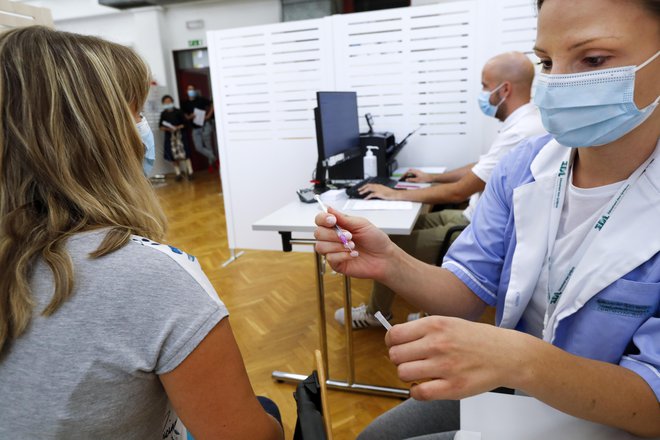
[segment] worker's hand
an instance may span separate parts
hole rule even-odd
[[[488,391],[498,387],[511,385],[509,376],[516,373],[516,360],[524,349],[525,335],[519,332],[453,317],[431,316],[394,326],[386,335],[385,341],[389,349],[390,360],[396,365],[399,378],[404,381],[416,383],[411,386],[411,396],[417,400],[460,399]]]
[[[394,255],[398,249],[391,241],[387,235],[364,218],[348,216],[330,208],[329,214],[320,213],[316,216],[315,221],[318,227],[313,234],[317,241],[315,248],[318,253],[324,255],[331,266],[336,271],[354,277],[382,280],[385,276],[393,272],[390,268]],[[349,244],[354,252],[349,252],[341,242],[334,227],[335,223],[343,230],[344,236],[349,240]]]
[[[404,173],[405,181],[409,182],[420,183],[429,183],[433,182],[431,175],[420,170],[416,169],[410,169]]]
[[[398,195],[399,191],[393,189],[383,185],[377,184],[366,184],[358,189],[359,194],[366,195],[365,199],[372,199],[377,198],[385,200],[397,200]]]

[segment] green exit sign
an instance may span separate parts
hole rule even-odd
[[[193,47],[202,47],[204,46],[203,41],[203,39],[194,39],[192,40],[188,40],[188,47],[192,48]]]

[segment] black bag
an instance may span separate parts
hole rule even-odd
[[[297,420],[295,428],[293,440],[326,440],[321,399],[321,389],[316,371],[312,371],[314,372],[303,381],[299,383],[296,390],[293,395],[297,403]]]

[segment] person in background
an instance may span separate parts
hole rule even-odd
[[[426,188],[411,190],[395,190],[379,184],[367,184],[360,189],[360,193],[369,193],[368,198],[376,197],[388,200],[408,200],[433,204],[455,204],[470,199],[466,210],[445,209],[420,216],[410,235],[399,235],[390,237],[400,248],[419,260],[432,264],[437,262],[447,231],[456,226],[467,226],[477,205],[479,198],[498,161],[524,139],[545,133],[538,110],[530,101],[531,89],[534,76],[534,66],[527,56],[519,52],[507,52],[491,58],[482,69],[482,90],[479,96],[479,106],[485,115],[500,120],[502,124],[487,153],[481,156],[478,161],[442,174],[427,174],[415,169],[407,171],[408,180],[416,182],[435,182],[440,184]],[[389,320],[392,316],[391,311],[395,293],[385,285],[375,281],[369,303],[352,309],[352,327],[356,329],[381,326],[373,315],[380,310]],[[344,308],[335,311],[335,318],[342,326],[344,322]],[[422,314],[415,313],[408,315],[408,320],[416,319]],[[453,234],[452,239],[458,236]]]
[[[213,144],[214,124],[214,107],[212,101],[202,96],[199,92],[193,85],[188,85],[187,90],[188,100],[181,105],[186,118],[191,122],[193,143],[196,151],[203,155],[207,158],[209,166],[209,173],[214,173],[218,166],[218,161]],[[196,112],[205,112],[201,123],[196,117]]]
[[[185,164],[186,168],[186,172],[188,180],[192,180],[193,176],[193,171],[190,159],[190,153],[188,139],[184,132],[186,121],[185,116],[181,110],[175,107],[173,98],[169,95],[162,96],[163,111],[160,116],[159,126],[160,130],[164,132],[164,159],[173,163],[177,182],[182,180],[180,165]]]
[[[0,35],[0,61],[10,68],[0,71],[0,243],[0,391],[0,438],[72,439],[76,438],[185,439],[186,429],[198,440],[222,438],[283,439],[281,424],[264,410],[252,389],[229,323],[228,313],[194,257],[162,243],[167,221],[143,172],[144,145],[136,123],[149,89],[150,76],[147,67],[132,50],[97,38],[56,31],[45,27],[35,26],[7,31]]]
[[[452,439],[459,426],[459,399],[505,386],[535,398],[569,415],[628,431],[634,435],[654,438],[660,436],[660,214],[660,11],[658,0],[538,0],[538,30],[534,50],[543,69],[537,78],[534,99],[549,135],[527,140],[500,161],[489,180],[469,226],[455,241],[440,267],[426,264],[406,254],[365,219],[345,216],[336,211],[317,215],[316,248],[336,271],[353,277],[377,279],[433,316],[395,325],[385,336],[389,356],[402,380],[413,383],[409,400],[379,417],[359,436],[359,440],[417,438]],[[497,306],[497,326],[473,322],[488,305]],[[333,226],[346,229],[352,251],[347,253]]]

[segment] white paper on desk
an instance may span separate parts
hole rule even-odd
[[[404,190],[413,189],[417,189],[430,187],[432,185],[429,183],[425,183],[403,182],[399,182],[395,187],[395,189],[406,189]]]
[[[561,412],[531,397],[488,392],[461,400],[460,405],[460,422],[461,430],[480,432],[482,440],[497,440],[501,439],[514,440],[555,440],[559,439],[582,440],[632,440],[637,438],[623,431],[603,425],[576,418]]]
[[[321,200],[328,203],[333,202],[344,200],[348,198],[348,196],[345,189],[336,189],[334,190],[329,190],[325,192],[320,195]]]
[[[352,199],[347,201],[342,210],[352,210],[356,211],[367,210],[409,210],[413,209],[413,203],[408,201],[371,200],[356,200]]]
[[[404,173],[410,169],[417,169],[423,172],[428,173],[432,173],[437,174],[444,173],[448,168],[443,166],[431,167],[418,167],[412,166],[410,167],[401,167],[396,169],[392,175],[398,177],[402,176]]]
[[[203,126],[205,121],[206,111],[196,108],[194,110],[194,114],[193,123],[198,126]]]

